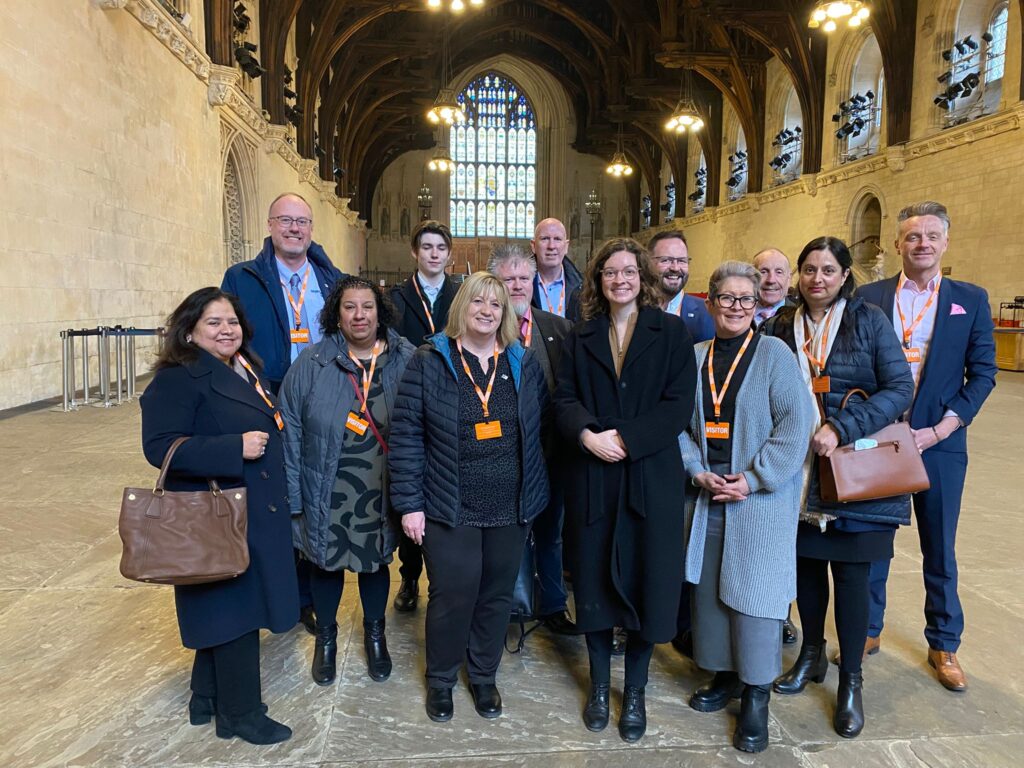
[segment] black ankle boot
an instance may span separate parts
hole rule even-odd
[[[773,688],[777,693],[786,695],[797,694],[803,691],[809,681],[820,683],[824,681],[828,667],[828,660],[826,654],[826,644],[816,645],[809,645],[805,643],[802,647],[799,655],[794,665],[774,682]]]
[[[645,689],[641,687],[626,685],[623,691],[623,701],[618,726],[620,736],[623,740],[631,743],[639,740],[645,733],[647,722],[645,706]]]
[[[609,720],[609,705],[610,685],[606,683],[593,683],[587,703],[583,711],[583,720],[587,729],[594,732],[601,732],[607,727]]]
[[[798,640],[798,633],[795,626],[789,617],[783,621],[782,632],[782,641],[784,645],[790,645],[795,644]]]
[[[453,701],[451,688],[428,687],[425,705],[427,714],[430,720],[437,722],[446,722],[452,719],[453,715]]]
[[[290,728],[268,717],[259,708],[245,715],[232,717],[217,713],[216,723],[216,736],[226,739],[236,736],[252,744],[259,745],[267,745],[287,741],[293,733]]]
[[[833,719],[833,725],[836,733],[845,738],[854,738],[860,734],[865,723],[862,700],[863,677],[861,672],[849,673],[840,671],[836,710]]]
[[[743,693],[744,687],[735,672],[720,671],[715,673],[714,677],[710,683],[696,690],[689,700],[689,706],[698,712],[717,712],[727,706],[729,700],[737,698]]]
[[[313,681],[322,686],[328,685],[334,681],[336,674],[337,642],[337,623],[325,627],[317,627],[314,654],[311,671]]]
[[[392,671],[392,661],[387,647],[385,635],[385,619],[368,620],[364,619],[363,623],[364,633],[364,646],[366,654],[368,674],[375,681],[380,682],[388,679]]]
[[[741,751],[754,753],[764,751],[768,745],[768,717],[771,685],[755,686],[745,685],[742,693],[741,710],[733,738],[734,747]]]
[[[418,581],[410,579],[403,578],[399,590],[393,602],[393,606],[397,612],[411,612],[415,610],[417,606],[419,592]]]
[[[215,697],[208,697],[193,693],[188,705],[189,719],[191,725],[201,725],[208,724],[216,713],[216,701]],[[268,709],[266,704],[261,703],[258,711],[262,714],[266,713]]]

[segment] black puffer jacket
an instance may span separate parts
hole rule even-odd
[[[408,365],[401,381],[391,423],[389,465],[392,508],[400,515],[423,511],[428,519],[451,526],[458,523],[460,506],[458,441],[459,386],[447,335],[441,333],[431,336],[417,351]],[[542,426],[549,423],[550,398],[542,369],[533,354],[516,342],[506,350],[517,393],[521,440],[522,483],[518,507],[520,523],[529,523],[547,506],[549,494],[548,476],[542,449]]]
[[[824,395],[824,408],[827,420],[838,432],[841,445],[846,445],[875,432],[899,419],[911,405],[914,391],[913,378],[890,319],[877,307],[858,297],[850,300],[846,306],[837,336],[822,374],[830,377],[830,392]],[[817,466],[811,472],[807,508],[855,520],[881,523],[910,524],[910,496],[906,495],[862,502],[834,503],[823,502],[820,498]],[[761,332],[783,339],[800,358],[801,365],[806,365],[806,359],[796,350],[794,328],[795,307],[785,307],[761,326]],[[866,401],[854,395],[845,409],[840,409],[843,398],[850,389],[863,389],[870,396]]]

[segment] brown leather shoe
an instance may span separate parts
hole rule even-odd
[[[867,636],[865,639],[865,644],[862,657],[862,661],[865,661],[869,655],[874,655],[878,653],[880,649],[880,637],[875,637]],[[834,664],[839,665],[840,663],[840,654],[838,651],[832,659]]]
[[[954,652],[943,651],[930,648],[928,652],[928,664],[936,670],[938,681],[947,689],[954,692],[965,692],[968,686],[965,674],[962,669]]]

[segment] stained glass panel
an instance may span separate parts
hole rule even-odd
[[[527,199],[527,175],[525,166],[520,165],[516,170],[517,176],[517,199],[522,200]]]
[[[462,235],[468,237],[473,237],[476,235],[475,224],[475,205],[471,202],[466,205],[466,213],[465,228]]]
[[[486,166],[481,163],[477,167],[477,185],[476,194],[473,196],[477,199],[482,200],[486,198],[486,179]]]
[[[535,207],[533,203],[529,203],[526,207],[526,231],[523,236],[527,236],[527,233],[532,233],[535,226]]]
[[[499,127],[497,131],[496,146],[496,162],[501,163],[505,163],[506,159],[506,143],[507,139],[506,135],[506,131],[504,127]]]
[[[465,199],[466,181],[466,166],[460,162],[457,166],[456,172],[455,199]]]
[[[457,206],[456,221],[456,233],[461,236],[466,236],[466,205],[464,202],[460,201]]]
[[[505,236],[506,228],[506,219],[505,204],[502,202],[498,202],[496,209],[496,236],[501,237]]]
[[[485,236],[486,220],[486,204],[482,201],[477,203],[476,216],[477,236]]]
[[[486,197],[491,200],[495,199],[497,195],[497,185],[496,170],[495,166],[492,164],[487,166],[487,176],[486,189],[487,193]]]
[[[527,229],[526,224],[527,219],[526,212],[526,208],[523,203],[519,203],[516,207],[516,237],[525,238]]]
[[[497,166],[497,199],[502,200],[506,199],[506,166],[502,164]]]
[[[476,195],[476,176],[475,167],[471,163],[467,168],[466,183],[465,190],[459,199],[473,199]]]
[[[460,126],[455,129],[455,156],[454,158],[457,162],[466,160],[466,131],[464,127]]]
[[[531,128],[526,133],[526,153],[525,162],[532,164],[536,164],[536,131]]]
[[[486,215],[487,229],[486,227],[487,236],[492,237],[496,236],[496,207],[494,202],[487,203]]]
[[[535,185],[536,181],[535,172],[535,167],[531,164],[527,169],[526,173],[527,181],[526,199],[531,201],[535,199]]]
[[[472,128],[466,129],[466,156],[464,159],[469,162],[474,162],[476,158],[476,139],[475,132]]]

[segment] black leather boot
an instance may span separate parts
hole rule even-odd
[[[489,719],[498,718],[502,713],[502,702],[500,694],[496,686],[492,683],[471,684],[470,688],[471,694],[477,713],[482,717]]]
[[[802,647],[799,655],[794,665],[774,682],[773,688],[777,693],[786,695],[797,694],[803,691],[810,680],[819,683],[824,681],[828,667],[828,660],[826,654],[826,644],[816,645],[809,645],[805,643]]]
[[[287,741],[293,733],[290,728],[270,718],[257,708],[246,715],[231,717],[217,713],[216,722],[216,736],[226,739],[236,736],[252,744],[259,745],[267,745]]]
[[[798,633],[795,626],[788,616],[783,622],[782,631],[782,641],[784,645],[790,645],[795,644],[798,640]]]
[[[768,732],[768,717],[771,685],[755,686],[745,685],[742,694],[741,709],[733,739],[734,747],[741,751],[754,753],[763,751],[767,748],[769,739]]]
[[[739,698],[745,689],[735,672],[727,671],[720,671],[715,673],[714,677],[710,683],[696,690],[689,700],[689,706],[696,711],[708,713],[718,711],[727,706],[729,700]]]
[[[308,633],[315,636],[316,632],[316,619],[314,610],[312,605],[302,606],[300,610],[300,622]]]
[[[587,729],[594,732],[601,732],[607,727],[609,720],[610,685],[606,683],[597,683],[591,685],[590,695],[583,711],[583,720]]]
[[[623,701],[618,726],[620,736],[624,741],[632,743],[639,741],[646,731],[647,720],[645,706],[645,689],[641,687],[626,685],[623,691]]]
[[[363,623],[364,633],[364,646],[366,654],[368,674],[374,681],[381,682],[387,680],[392,671],[392,661],[387,647],[385,635],[385,619],[369,620],[364,619]]]
[[[394,599],[393,604],[394,610],[401,612],[410,612],[415,611],[418,601],[419,590],[418,581],[410,579],[403,579],[399,590]]]
[[[337,623],[325,627],[317,627],[314,655],[311,670],[313,681],[322,686],[328,685],[334,681],[336,674],[337,642]]]
[[[429,719],[435,722],[446,722],[452,719],[453,715],[453,705],[452,692],[451,688],[432,687],[428,687],[426,699],[426,711]]]
[[[833,719],[833,725],[836,733],[845,738],[854,738],[860,734],[865,723],[862,700],[863,677],[861,672],[853,673],[848,673],[840,671],[836,710]]]
[[[216,712],[216,699],[213,697],[208,697],[193,693],[188,705],[189,719],[191,725],[201,725],[208,724]],[[268,710],[267,705],[261,702],[259,709],[260,714],[265,714]]]

